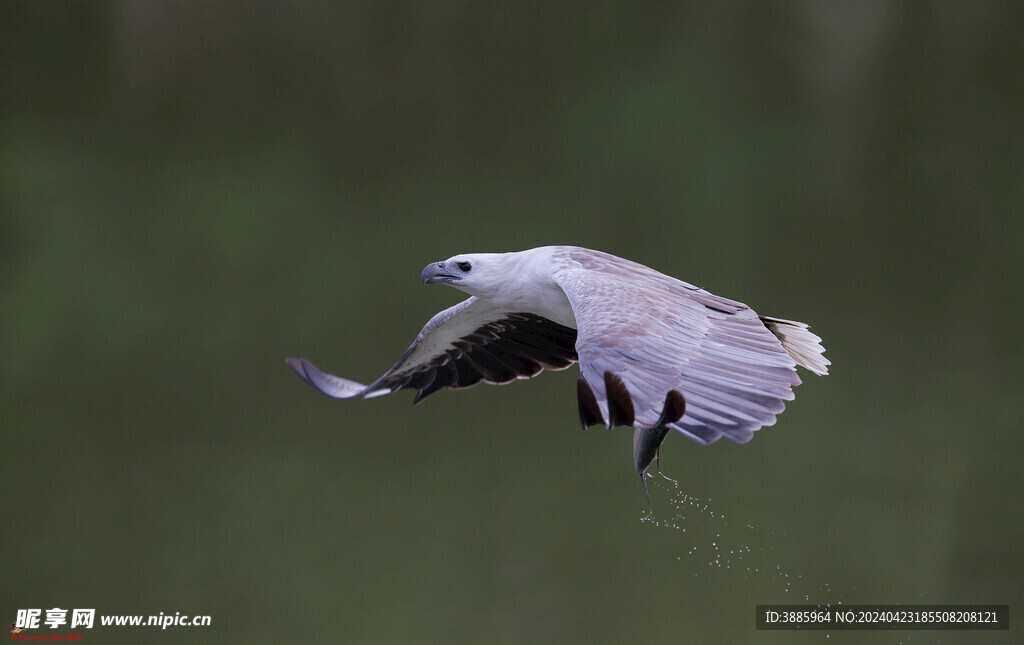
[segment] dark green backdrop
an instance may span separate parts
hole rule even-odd
[[[67,3],[10,0],[0,5],[0,504],[0,619],[11,623],[18,608],[96,608],[99,614],[209,614],[212,628],[79,629],[85,642],[804,643],[1003,643],[1016,633],[795,633],[754,631],[754,604],[773,602],[1009,603],[1019,611],[1022,597],[1022,311],[1024,171],[1023,5],[1011,1],[630,3],[120,1]],[[330,370],[365,382],[392,364],[428,318],[462,294],[418,283],[423,265],[461,252],[517,250],[547,244],[576,244],[627,256],[773,315],[807,321],[825,339],[833,375],[806,378],[789,410],[747,445],[700,446],[673,436],[663,450],[663,468],[679,482],[653,482],[654,521],[640,521],[647,507],[631,463],[631,433],[577,428],[574,369],[506,387],[440,393],[414,409],[407,393],[364,402],[333,402],[302,384],[284,365],[285,356],[307,356]]]

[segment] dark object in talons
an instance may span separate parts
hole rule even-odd
[[[611,428],[621,425],[632,426],[634,422],[634,407],[628,391],[622,379],[610,371],[606,371],[604,376],[609,415],[607,427]]]
[[[676,390],[670,390],[667,395],[661,416],[655,426],[663,426],[680,420],[685,415],[685,399],[682,393]]]
[[[637,472],[643,475],[658,456],[660,447],[670,432],[670,428],[658,426],[653,428],[636,428],[634,434],[634,461]]]
[[[669,428],[659,426],[652,428],[636,428],[634,432],[634,457],[635,467],[641,479],[649,507],[651,506],[649,492],[646,482],[645,474],[652,462],[657,458],[662,444],[669,433]]]
[[[593,425],[600,424],[604,425],[604,419],[593,391],[584,379],[581,376],[578,380],[578,400],[580,420],[582,426],[584,430]]]

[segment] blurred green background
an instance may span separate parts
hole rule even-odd
[[[1024,4],[1007,1],[905,3],[732,0],[724,3],[274,2],[133,0],[68,4],[9,0],[0,5],[0,433],[2,506],[0,619],[13,622],[17,608],[94,607],[99,614],[208,614],[213,627],[76,630],[94,642],[278,642],[291,639],[362,643],[453,642],[1000,643],[1019,640],[1022,632],[756,632],[753,606],[773,602],[1008,603],[1019,610],[1024,574],[1022,309],[1024,218]],[[652,479],[653,522],[631,462],[631,432],[578,429],[573,369],[507,387],[441,392],[414,409],[408,393],[362,402],[331,402],[299,381],[282,359],[304,355],[328,370],[366,383],[393,363],[429,316],[464,297],[448,288],[419,286],[421,267],[460,252],[518,250],[548,244],[578,244],[634,259],[772,315],[806,321],[825,339],[833,375],[806,380],[780,421],[743,447],[724,441],[707,448],[673,436],[663,450],[663,467],[678,483]]]

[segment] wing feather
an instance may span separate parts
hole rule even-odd
[[[535,314],[511,312],[485,300],[470,298],[437,314],[426,324],[412,344],[391,369],[369,385],[363,384],[322,372],[308,360],[289,358],[286,363],[306,382],[328,396],[343,399],[359,397],[367,398],[406,389],[418,390],[414,403],[444,388],[466,388],[481,382],[501,384],[535,376],[545,369],[558,370],[567,368],[576,362],[576,331]]]

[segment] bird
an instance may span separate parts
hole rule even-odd
[[[414,405],[443,388],[462,389],[479,383],[504,384],[578,364],[577,407],[583,429],[594,425],[634,427],[634,466],[647,492],[645,476],[671,431],[706,446],[723,437],[737,443],[747,443],[758,429],[773,425],[801,381],[797,366],[821,376],[829,372],[821,339],[805,323],[759,315],[744,303],[727,299],[639,263],[599,251],[573,246],[545,246],[517,252],[461,254],[428,264],[421,272],[422,284],[446,284],[470,295],[467,299],[432,316],[397,362],[380,377],[366,385],[323,372],[307,359],[288,358],[285,363],[307,383],[324,394],[335,399],[372,398],[405,389],[416,390]]]

